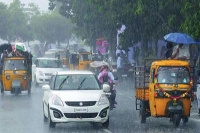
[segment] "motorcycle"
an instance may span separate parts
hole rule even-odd
[[[115,100],[116,94],[116,82],[115,81],[119,79],[117,78],[115,78],[113,83],[111,85],[108,83],[103,83],[106,84],[110,85],[110,91],[105,93],[107,94],[106,95],[109,101],[110,105],[110,109],[111,111],[114,107],[115,109],[115,104],[117,104]]]

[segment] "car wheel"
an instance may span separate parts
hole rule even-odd
[[[56,124],[55,122],[52,122],[50,114],[50,110],[49,108],[48,114],[49,126],[51,128],[55,128]]]
[[[43,104],[43,118],[44,122],[48,122],[48,117],[45,116],[44,107],[44,102]]]
[[[37,82],[36,77],[35,75],[34,81],[35,87],[39,87],[39,84]]]
[[[108,128],[109,126],[109,116],[106,122],[105,120],[104,124],[103,122],[102,125],[104,128]]]

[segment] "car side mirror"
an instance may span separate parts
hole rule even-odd
[[[50,86],[47,84],[45,85],[43,85],[42,88],[45,92],[46,91],[50,90]]]

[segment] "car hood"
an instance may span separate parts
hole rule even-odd
[[[37,71],[41,71],[45,73],[53,73],[57,71],[63,71],[65,69],[61,68],[37,68]]]
[[[99,101],[100,97],[103,93],[103,91],[101,90],[76,90],[78,91],[74,90],[72,91],[53,91],[53,95],[54,94],[58,96],[63,100],[61,101]]]

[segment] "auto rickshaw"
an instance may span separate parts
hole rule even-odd
[[[56,57],[62,60],[63,64],[63,65],[67,66],[68,64],[68,58],[66,52],[67,51],[62,50],[64,51],[59,51],[55,53],[55,57]]]
[[[89,65],[92,61],[92,54],[89,52],[80,52],[78,53],[74,53],[70,54],[70,59],[69,61],[70,67],[69,66],[70,70],[84,70],[89,69]]]
[[[21,93],[21,91],[28,91],[28,94],[32,93],[31,92],[32,73],[32,63],[31,58],[23,57],[16,56],[18,57],[13,56],[11,57],[6,57],[3,59],[3,63],[1,71],[0,79],[1,85],[1,93],[4,93],[4,91],[10,91],[12,95],[13,94],[17,95]]]
[[[153,60],[149,67],[145,60],[144,66],[135,67],[135,76],[134,81],[135,79],[136,97],[136,110],[139,110],[140,122],[145,124],[146,118],[151,116],[154,117],[163,117],[170,118],[170,122],[172,122],[177,128],[179,125],[182,118],[184,123],[187,123],[190,115],[191,106],[191,102],[194,96],[193,93],[193,85],[192,78],[193,69],[188,61],[176,60]]]

